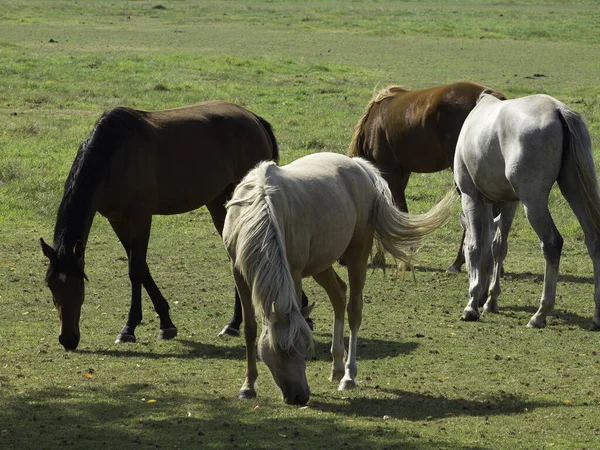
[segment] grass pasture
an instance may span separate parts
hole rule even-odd
[[[307,409],[285,406],[267,368],[259,363],[258,399],[239,402],[236,397],[245,373],[243,340],[215,337],[232,312],[233,286],[225,251],[205,209],[154,220],[148,262],[160,289],[169,300],[180,337],[168,342],[157,341],[158,323],[146,296],[136,345],[115,345],[113,341],[126,320],[130,289],[125,255],[105,218],[96,216],[86,254],[87,282],[79,350],[66,353],[58,343],[58,321],[44,278],[46,263],[38,244],[40,236],[50,242],[63,184],[79,144],[89,134],[102,111],[120,105],[157,110],[216,98],[242,104],[273,123],[285,163],[316,151],[345,151],[355,124],[374,91],[393,83],[414,89],[470,78],[513,97],[547,92],[580,112],[588,124],[600,168],[599,1],[343,1],[295,2],[291,0],[250,1],[0,0],[0,355],[0,448],[230,449],[433,448],[598,448],[600,444],[600,334],[588,331],[593,311],[592,269],[577,222],[558,191],[552,193],[550,209],[565,240],[556,308],[545,330],[527,330],[526,323],[536,309],[542,287],[543,261],[537,240],[520,210],[511,232],[499,315],[486,315],[476,324],[458,320],[466,302],[467,276],[446,274],[460,236],[458,221],[452,221],[425,241],[414,284],[411,277],[377,271],[368,274],[363,323],[359,337],[359,388],[339,393],[329,381],[332,310],[324,292],[309,279],[304,286],[314,308],[316,351],[306,370],[312,393]],[[453,185],[451,173],[413,174],[407,192],[412,211],[426,211]]]

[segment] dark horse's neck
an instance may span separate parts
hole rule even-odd
[[[58,211],[54,235],[54,247],[60,257],[72,251],[77,241],[81,241],[85,246],[101,194],[101,190],[109,168],[109,163],[114,153],[126,140],[137,132],[144,124],[142,117],[135,110],[120,107],[104,113],[97,123],[89,139],[80,146],[64,186],[64,193]]]

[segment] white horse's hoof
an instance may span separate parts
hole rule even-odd
[[[161,329],[159,333],[158,338],[160,340],[167,340],[175,338],[178,334],[178,331],[176,327],[173,327],[169,328]]]
[[[338,391],[349,390],[356,388],[356,384],[355,380],[348,378],[343,378],[340,383],[338,387]]]
[[[475,321],[479,320],[480,316],[480,313],[476,310],[472,308],[469,307],[465,308],[465,309],[461,318],[464,321]]]
[[[333,382],[337,382],[341,381],[343,377],[345,372],[342,370],[343,371],[338,371],[332,370],[329,380],[329,381]]]
[[[530,320],[527,325],[528,328],[545,328],[547,323],[546,322],[546,318],[542,319],[537,316],[534,315]]]

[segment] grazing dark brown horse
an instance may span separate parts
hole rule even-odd
[[[463,123],[470,112],[474,107],[482,91],[486,90],[498,98],[504,100],[504,95],[473,82],[464,81],[422,90],[410,91],[398,86],[390,86],[377,93],[369,103],[364,114],[356,125],[348,155],[364,157],[375,164],[389,185],[396,203],[400,210],[408,212],[405,190],[412,172],[421,173],[437,172],[452,167],[457,140]],[[459,271],[464,261],[464,255],[462,249],[463,234],[456,260],[450,267],[450,271]]]
[[[106,112],[98,121],[90,137],[80,147],[65,184],[63,197],[57,215],[53,247],[40,240],[43,252],[50,260],[46,280],[59,313],[61,327],[59,341],[67,349],[76,349],[80,338],[79,321],[84,295],[84,252],[90,229],[96,211],[106,217],[127,252],[131,285],[131,305],[127,323],[118,335],[117,342],[135,342],[135,327],[142,321],[141,288],[145,287],[160,318],[160,338],[169,339],[177,336],[177,330],[170,317],[168,304],[155,283],[146,264],[146,255],[153,215],[178,214],[206,205],[218,232],[222,232],[226,211],[224,205],[238,182],[261,160],[278,160],[278,147],[270,125],[267,121],[240,106],[223,101],[212,101],[179,108],[157,111],[142,111],[121,107]],[[241,306],[236,292],[236,316],[233,321],[238,330],[241,320]]]

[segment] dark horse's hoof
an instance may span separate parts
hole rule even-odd
[[[136,338],[134,334],[126,333],[120,333],[115,341],[115,343],[134,343],[136,342]]]
[[[241,336],[240,335],[240,330],[230,326],[231,325],[226,325],[221,331],[218,335],[218,337],[222,337],[226,335],[237,337]]]
[[[160,340],[167,340],[175,338],[178,334],[178,331],[176,327],[173,327],[169,328],[161,329],[159,333],[158,338]]]

